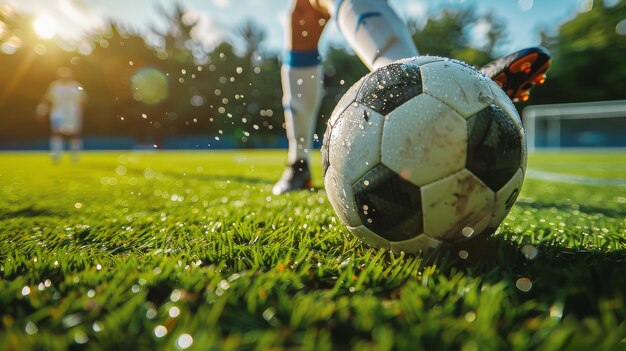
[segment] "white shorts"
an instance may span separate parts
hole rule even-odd
[[[51,115],[50,118],[51,130],[53,133],[68,134],[80,134],[82,130],[82,124],[80,119],[76,116]]]

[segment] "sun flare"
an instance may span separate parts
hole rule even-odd
[[[34,29],[38,36],[44,39],[51,39],[56,35],[57,31],[57,26],[53,19],[47,16],[41,15],[36,18],[33,23]]]

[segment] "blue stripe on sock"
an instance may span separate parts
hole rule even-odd
[[[318,50],[314,49],[309,51],[294,51],[292,50],[285,52],[283,59],[283,63],[291,67],[306,67],[317,66],[321,61]]]
[[[366,18],[382,16],[381,12],[376,11],[378,12],[376,12],[367,12],[359,15],[357,19],[357,22],[356,26],[355,31],[359,31],[358,30],[360,26]]]

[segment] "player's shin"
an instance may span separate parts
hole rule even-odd
[[[82,147],[82,139],[78,137],[71,138],[70,145],[72,153],[72,160],[74,163],[78,162],[79,158],[79,152],[81,151]]]
[[[335,9],[334,10],[338,25],[341,31],[350,45],[369,69],[373,70],[397,60],[419,55],[415,45],[404,23],[389,6],[386,1],[378,0],[334,0]]]
[[[50,137],[50,155],[52,159],[53,162],[58,162],[60,159],[63,147],[63,137],[58,135],[54,135]]]

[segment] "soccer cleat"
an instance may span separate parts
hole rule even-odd
[[[530,90],[536,85],[540,85],[544,83],[546,78],[546,73],[550,66],[551,62],[548,50],[542,47],[531,47],[516,52],[506,56],[501,57],[487,64],[480,69],[481,72],[496,82],[514,102],[522,101],[523,102],[528,100],[530,94]]]
[[[273,187],[272,192],[275,196],[286,192],[313,188],[312,187],[312,183],[310,170],[307,161],[303,159],[299,159],[291,165],[287,166],[280,179]]]

